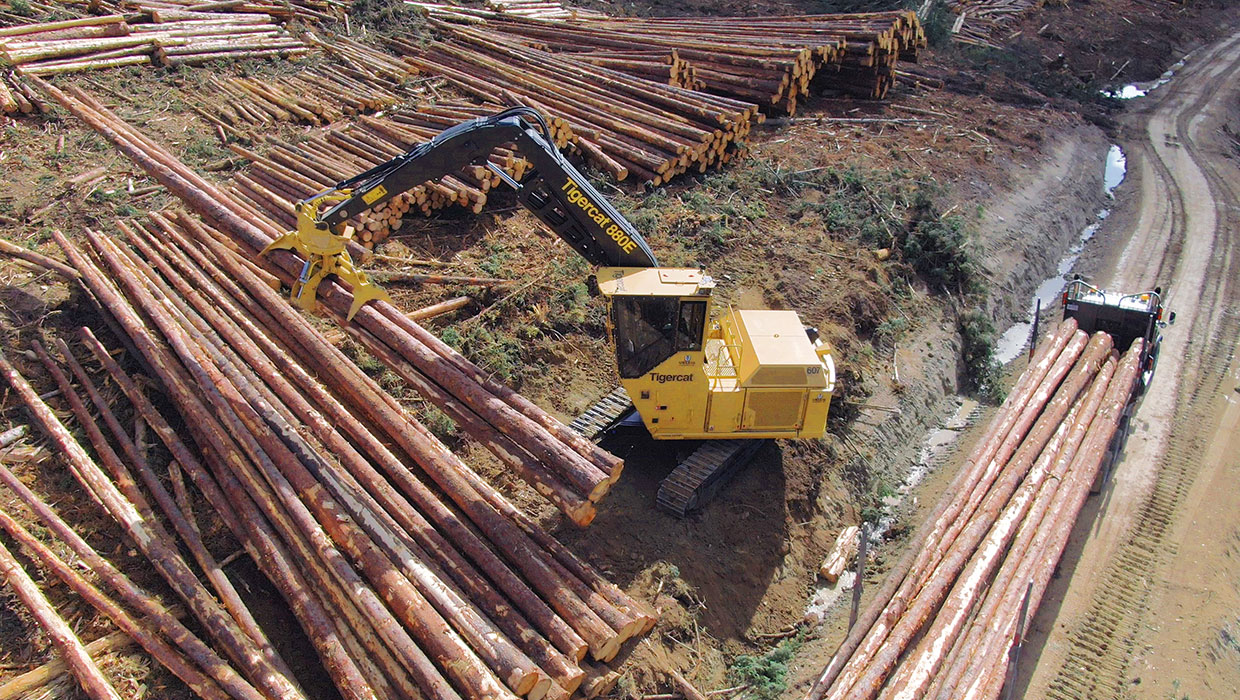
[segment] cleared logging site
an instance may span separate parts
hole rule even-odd
[[[670,689],[647,700],[766,697],[753,679],[704,694],[650,643],[665,585],[692,600],[668,573],[649,597],[623,589],[612,573],[551,533],[559,522],[590,529],[624,473],[625,460],[578,433],[422,322],[475,305],[468,295],[413,309],[361,294],[343,275],[321,281],[314,315],[289,302],[313,262],[294,251],[266,249],[301,222],[298,205],[352,177],[401,158],[450,128],[520,105],[544,119],[547,141],[615,192],[647,191],[725,170],[747,159],[764,121],[795,125],[816,97],[880,106],[900,84],[922,90],[945,82],[914,67],[927,35],[914,11],[679,18],[615,17],[543,0],[494,0],[485,6],[408,2],[423,31],[354,32],[352,2],[259,0],[25,3],[0,14],[0,111],[15,119],[74,118],[153,183],[127,193],[162,196],[162,206],[47,234],[51,256],[0,239],[0,252],[59,279],[79,306],[60,334],[0,351],[6,396],[27,424],[0,434],[0,575],[61,659],[0,684],[0,700],[79,690],[92,698],[140,698],[145,690],[122,692],[96,662],[108,652],[135,646],[180,682],[175,696],[246,700],[349,699],[495,700],[642,697],[622,682],[626,661],[643,652]],[[1046,338],[934,511],[831,659],[809,660],[816,679],[805,698],[999,698],[1024,609],[1036,609],[1141,377],[1142,345],[1117,353],[1107,333],[1087,334],[1069,320]],[[532,159],[508,142],[448,174],[413,186],[349,219],[348,254],[362,265],[375,260],[410,219],[486,216],[497,192],[537,171]],[[127,95],[94,79],[116,70],[171,71],[197,88],[181,107],[219,141],[220,167],[195,167],[149,129],[119,115]],[[3,456],[37,435],[81,502],[68,505]],[[500,291],[493,308],[536,281],[458,272],[442,260],[413,260],[435,270],[393,278]],[[959,40],[987,45],[1012,14],[1003,3],[963,3],[975,14]],[[820,569],[832,585],[855,563],[859,532],[850,525]],[[81,521],[86,508],[113,523],[125,539],[105,550]],[[261,602],[231,568],[247,558],[277,600]],[[919,125],[933,111],[911,107],[900,117],[843,116],[837,120]],[[461,436],[452,447],[409,407],[448,418]],[[79,637],[87,612],[110,627],[87,645]],[[774,174],[772,187],[792,191],[809,170]],[[103,166],[75,177],[89,198],[105,175]],[[701,643],[696,621],[670,640],[688,650]],[[801,640],[801,622],[765,638]],[[221,558],[221,538],[240,549]],[[273,625],[268,607],[287,614]]]
[[[424,48],[397,36],[387,40],[391,54],[335,34],[287,36],[277,8],[226,3],[219,7],[139,6],[139,16],[115,14],[4,30],[3,55],[16,69],[8,112],[46,111],[49,99],[89,125],[182,203],[108,229],[53,234],[68,265],[20,249],[14,253],[76,282],[109,323],[105,334],[87,327],[49,347],[29,348],[55,382],[69,415],[50,407],[6,357],[0,360],[7,382],[79,482],[123,529],[184,607],[170,607],[91,548],[53,507],[2,465],[0,479],[66,550],[49,547],[7,514],[1,524],[39,563],[203,698],[310,698],[203,539],[187,493],[195,488],[287,603],[335,688],[345,698],[593,698],[615,686],[614,661],[653,627],[656,615],[558,542],[450,450],[276,291],[295,281],[304,263],[291,252],[257,253],[295,224],[294,203],[429,139],[448,126],[520,102],[545,112],[554,146],[575,151],[620,181],[633,174],[651,185],[729,162],[767,112],[793,113],[816,75],[834,74],[840,88],[880,98],[891,84],[896,58],[911,59],[924,40],[911,13],[775,20],[755,34],[723,19],[707,31],[732,40],[704,51],[700,26],[634,28],[619,47],[595,40],[564,54],[538,39],[539,25],[500,21],[482,26],[432,20],[444,39]],[[317,290],[321,311],[580,527],[587,525],[624,464],[488,374],[386,301],[356,302],[348,288],[330,278]],[[252,167],[218,188],[78,86],[56,87],[38,77],[153,62],[180,66],[237,58],[295,58],[318,48],[334,66],[283,85],[254,79],[209,80],[210,97],[189,105],[227,142],[285,121],[321,125],[355,114],[359,119],[288,144],[269,139],[262,151],[228,143]],[[458,173],[415,187],[356,221],[358,258],[400,226],[403,216],[457,206],[480,212],[501,175],[472,164]],[[94,697],[117,697],[62,623],[56,635],[83,687]],[[133,415],[173,458],[171,483],[157,475],[144,444],[117,417]],[[480,101],[429,102],[373,118],[364,115],[425,98],[437,79]],[[42,621],[57,618],[6,557],[4,570]],[[500,147],[488,159],[497,170],[519,182],[530,165],[519,153]],[[612,32],[601,16],[577,30],[585,37]],[[152,403],[134,371],[156,383],[164,400]],[[282,5],[304,22],[319,10]],[[94,572],[93,583],[74,569],[65,553]],[[137,365],[127,370],[114,358],[122,349]],[[634,60],[627,52],[635,41],[648,49]],[[680,44],[702,69],[679,57]]]

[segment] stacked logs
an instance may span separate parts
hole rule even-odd
[[[952,28],[952,37],[953,41],[994,49],[1001,49],[1000,44],[1023,15],[1042,6],[1041,0],[950,0],[946,4],[948,11],[957,16]]]
[[[197,0],[122,0],[122,6],[129,10],[150,13],[192,12],[205,10],[238,13],[264,14],[286,21],[296,19],[306,22],[333,21],[343,21],[352,4],[350,0],[222,0],[216,2],[201,2]]]
[[[531,19],[548,20],[569,19],[591,16],[604,16],[600,13],[577,8],[567,8],[556,0],[487,0],[485,9],[455,4],[446,4],[413,0],[405,0],[406,5],[427,16],[479,24],[487,19],[504,16],[515,16]]]
[[[373,80],[386,80],[401,84],[418,73],[417,69],[406,61],[341,35],[329,33],[325,34],[327,40],[322,39],[309,31],[304,37],[309,43],[335,58],[349,70],[356,79],[364,76]]]
[[[302,123],[319,126],[339,121],[347,116],[374,113],[423,97],[427,90],[425,85],[398,84],[381,78],[376,79],[362,75],[354,77],[332,65],[309,69],[276,81],[253,77],[208,78],[208,97],[192,102],[195,111],[213,123],[225,125],[232,133],[251,135],[255,130],[264,130],[279,122]]]
[[[239,201],[276,228],[293,228],[296,222],[292,206],[296,202],[403,153],[416,144],[428,140],[447,127],[466,120],[499,112],[499,106],[449,102],[374,118],[365,116],[342,128],[320,132],[293,144],[268,139],[269,148],[261,155],[232,143],[228,147],[253,163],[247,171],[236,175],[228,191]],[[402,226],[404,217],[412,212],[428,215],[450,206],[461,206],[480,213],[487,200],[487,191],[500,184],[499,176],[485,167],[470,164],[455,174],[414,187],[352,221],[356,240],[369,250]],[[494,150],[489,160],[517,180],[523,177],[530,163],[506,147]],[[558,137],[565,141],[571,134],[562,130]]]
[[[493,452],[507,466],[580,526],[588,525],[596,514],[595,503],[606,494],[623,469],[623,462],[584,438],[513,390],[494,381],[486,372],[383,300],[366,304],[349,320],[353,294],[331,276],[318,287],[319,309],[342,325],[351,336],[435,406],[444,411],[466,433]],[[150,175],[210,223],[226,233],[252,259],[286,229],[271,225],[246,205],[202,179],[161,146],[129,126],[80,89],[69,89],[70,95],[40,80],[39,87],[101,134]],[[274,251],[260,259],[265,269],[290,286],[302,272],[306,262],[290,251]],[[353,252],[359,257],[366,251],[354,245]]]
[[[1037,354],[950,487],[868,609],[806,697],[812,700],[843,698],[997,698],[1003,690],[1008,653],[1028,588],[1030,616],[1036,610],[1139,379],[1143,341],[1138,340],[1120,358],[1106,332],[1088,336],[1068,319]]]
[[[306,46],[265,15],[182,12],[152,23],[129,22],[122,14],[11,27],[0,29],[0,56],[21,74],[42,76],[156,62],[165,66],[194,65],[217,60],[297,57],[309,52]]]
[[[759,103],[765,107],[790,114],[795,113],[799,100],[809,94],[811,85],[881,100],[893,83],[897,60],[914,61],[918,50],[926,45],[925,35],[915,14],[906,10],[893,12],[796,16],[679,18],[674,19],[596,18],[567,22],[540,22],[515,19],[490,19],[485,23],[488,31],[515,37],[556,52],[637,51],[661,50],[665,56],[672,52],[692,66],[698,79],[709,92]]]
[[[746,142],[752,126],[761,119],[756,104],[683,89],[532,48],[472,27],[440,25],[441,29],[452,33],[455,41],[433,43],[426,51],[405,58],[428,74],[440,75],[459,89],[485,101],[525,104],[568,124],[577,138],[575,143],[596,166],[621,180],[631,174],[650,184],[659,185],[692,168],[702,173],[710,166],[728,162]]]
[[[677,50],[670,51],[633,49],[621,51],[598,50],[577,55],[573,58],[589,64],[607,68],[638,77],[692,90],[705,90],[706,83],[698,79],[694,65],[682,58]]]
[[[741,31],[738,27],[703,26],[713,21],[680,20],[668,27],[649,20],[614,24],[612,19],[561,26],[544,23],[492,20],[487,25],[498,31],[536,41],[555,51],[608,50],[635,50],[660,46],[665,51],[674,51],[693,65],[696,76],[708,91],[756,103],[789,113],[795,112],[798,97],[808,90],[809,80],[822,66],[839,63],[846,41],[840,36],[817,37],[811,47],[793,38],[786,39],[777,33]]]
[[[573,11],[566,8],[557,0],[487,0],[486,7],[496,12],[536,19],[564,19],[573,17]]]
[[[655,618],[525,516],[453,454],[267,285],[268,278],[226,245],[227,237],[183,212],[152,213],[148,224],[120,223],[123,240],[86,231],[89,253],[61,235],[54,235],[86,287],[166,391],[198,449],[187,446],[88,329],[82,340],[215,510],[289,603],[345,698],[397,697],[514,699],[566,698],[582,688],[588,674],[605,674],[583,658],[611,662],[624,642],[649,630]],[[135,491],[127,471],[147,471],[140,455],[127,450],[128,464],[95,441],[129,504],[116,507],[117,519],[151,529],[156,536],[134,534],[143,551],[162,536],[153,518],[128,515],[153,500]],[[176,502],[155,478],[145,483],[177,531],[195,552],[193,527],[177,527]],[[158,568],[177,550],[162,544],[147,554]],[[301,698],[297,693],[273,686],[252,697]],[[283,677],[273,656],[271,673],[254,679],[270,685]],[[218,615],[203,621],[207,629],[229,628],[229,620]],[[92,494],[109,493],[110,484],[95,479],[88,484]],[[74,410],[90,434],[91,413]],[[78,364],[65,344],[60,346],[71,369]],[[65,378],[59,385],[66,397],[76,391]],[[106,417],[113,409],[101,401],[96,408]],[[195,585],[181,574],[177,579],[189,591]],[[215,611],[204,598],[203,614]],[[90,375],[74,371],[85,385]]]

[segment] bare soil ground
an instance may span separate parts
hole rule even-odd
[[[1154,390],[1144,398],[1123,460],[1105,490],[1082,519],[1060,577],[1035,625],[1042,648],[1026,684],[1032,697],[1176,697],[1233,697],[1240,689],[1235,640],[1237,579],[1233,561],[1237,532],[1234,490],[1227,480],[1236,471],[1236,350],[1240,329],[1236,318],[1237,154],[1233,135],[1238,117],[1235,76],[1240,72],[1240,33],[1195,52],[1161,95],[1155,91],[1125,122],[1124,140],[1134,178],[1108,227],[1114,238],[1096,276],[1114,288],[1149,288],[1162,284],[1179,321],[1166,329]]]
[[[664,613],[650,646],[635,650],[619,693],[629,696],[668,688],[656,668],[669,660],[706,691],[751,679],[735,672],[738,655],[764,656],[799,629],[821,559],[842,527],[872,516],[913,464],[921,435],[950,412],[963,378],[956,318],[963,306],[982,305],[997,319],[1010,318],[1100,202],[1101,155],[1118,106],[1096,99],[1101,82],[1151,79],[1236,14],[1234,6],[1106,0],[1037,11],[1018,28],[1007,54],[939,46],[924,61],[947,82],[943,91],[897,89],[886,104],[819,96],[791,123],[771,124],[758,135],[751,159],[723,172],[649,193],[603,186],[648,235],[660,258],[674,264],[707,263],[728,298],[749,307],[793,308],[818,324],[837,347],[844,379],[834,405],[834,440],[771,445],[704,513],[682,522],[654,511],[655,486],[675,463],[673,452],[645,440],[609,444],[628,461],[626,473],[586,532],[565,527],[550,508],[463,440],[456,445],[571,546]],[[524,280],[515,294],[424,286],[394,290],[399,304],[411,309],[466,291],[478,296],[478,308],[430,325],[504,380],[565,417],[580,411],[614,383],[600,306],[586,294],[584,265],[500,196],[485,214],[409,223],[384,251],[452,261],[456,269]],[[81,230],[164,205],[163,194],[129,197],[128,184],[145,185],[136,169],[71,117],[57,116],[8,122],[0,133],[5,191],[0,194],[0,213],[14,221],[0,235],[47,251],[47,229]],[[883,263],[872,254],[906,219],[882,213],[918,187],[933,193],[938,214],[958,215],[975,234],[974,250],[989,281],[990,300],[930,286],[898,256]],[[77,81],[200,169],[226,156],[185,103],[204,73],[125,70]],[[0,261],[0,343],[10,356],[35,338],[93,321],[90,310],[53,278]],[[35,438],[19,448],[21,474],[72,513],[91,541],[141,572],[128,547]],[[0,682],[48,658],[47,642],[13,601],[0,598]],[[795,695],[825,662],[842,634],[843,617],[798,634],[787,696]],[[753,13],[819,10],[796,3],[759,2],[625,3],[626,13]],[[143,668],[140,655],[115,658],[115,677],[129,679],[130,697],[175,697],[181,690],[164,672]],[[105,179],[88,191],[65,191],[66,179],[101,165],[109,165]],[[904,524],[879,551],[869,581],[882,576],[883,561],[897,556]],[[25,419],[7,395],[0,402],[0,430]],[[406,392],[401,398],[445,435],[453,430]],[[107,628],[84,610],[77,623],[87,639]],[[941,482],[931,479],[912,503],[932,503]],[[48,382],[27,357],[14,357],[44,390]],[[886,122],[918,116],[894,105],[930,111],[920,122]],[[53,600],[72,608],[72,597],[52,586]],[[838,117],[879,119],[865,126],[831,120]],[[230,554],[230,543],[221,537],[218,555]],[[915,505],[903,522],[915,522]]]

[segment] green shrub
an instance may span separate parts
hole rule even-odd
[[[988,315],[979,309],[974,309],[962,313],[958,318],[957,325],[963,343],[961,353],[966,372],[965,382],[968,390],[991,400],[1002,399],[1001,369],[994,356],[994,346],[997,334],[995,328]]]
[[[951,40],[951,30],[956,17],[943,2],[936,0],[931,6],[926,16],[921,22],[929,45],[936,48],[948,45]]]
[[[462,338],[459,332],[454,327],[449,327],[444,329],[439,335],[441,340],[453,348],[459,351],[462,347]]]
[[[781,695],[787,688],[787,678],[789,663],[803,642],[803,632],[779,644],[775,649],[760,657],[742,655],[735,658],[729,672],[736,682],[749,684],[751,692],[764,700],[773,700]]]
[[[892,317],[884,321],[875,328],[873,335],[873,339],[876,344],[891,346],[895,344],[901,334],[909,328],[909,322],[901,317]]]
[[[419,412],[421,421],[426,428],[442,441],[447,441],[456,436],[457,432],[457,425],[454,420],[441,410],[431,404],[425,404]]]
[[[215,139],[211,137],[202,136],[195,138],[187,143],[184,148],[186,155],[191,156],[206,161],[220,160],[229,154],[219,147]]]
[[[970,250],[967,222],[959,215],[943,215],[936,204],[938,185],[932,182],[921,182],[913,199],[911,224],[899,245],[905,260],[934,287],[942,286],[963,293],[976,293],[982,291],[976,262]]]
[[[913,224],[901,245],[901,251],[905,259],[933,286],[942,286],[964,292],[978,292],[977,267],[969,251],[964,219],[958,216],[949,216],[942,218],[921,219]]]

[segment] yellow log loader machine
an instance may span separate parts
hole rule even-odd
[[[354,266],[347,252],[350,219],[422,183],[436,180],[469,164],[484,164],[516,191],[518,202],[596,268],[597,289],[609,306],[608,324],[621,386],[573,422],[573,427],[596,441],[634,411],[654,439],[702,442],[662,483],[657,499],[659,507],[680,517],[706,502],[728,476],[747,461],[765,438],[813,439],[823,437],[836,376],[830,347],[792,311],[736,309],[714,302],[715,282],[702,269],[661,267],[642,236],[551,143],[546,123],[534,109],[519,107],[459,124],[399,156],[298,203],[298,228],[270,246],[297,249],[308,260],[292,295],[302,306],[313,309],[315,290],[325,275],[335,274],[349,282],[356,293],[353,312],[368,300],[386,296]],[[488,161],[490,152],[508,144],[534,165],[520,183]]]

